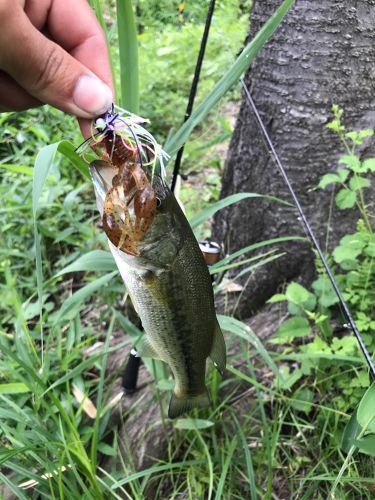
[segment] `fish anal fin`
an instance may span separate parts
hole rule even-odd
[[[210,406],[210,399],[206,388],[204,393],[194,396],[188,397],[177,397],[175,393],[173,393],[170,402],[168,412],[168,417],[172,419],[176,418],[189,411],[195,408],[204,408]]]
[[[138,350],[139,354],[141,357],[152,358],[156,360],[161,360],[160,356],[157,352],[152,344],[148,338],[145,338],[142,347]]]
[[[216,321],[216,326],[213,338],[213,341],[211,351],[209,355],[215,366],[222,376],[224,372],[226,367],[226,348],[224,339],[223,334],[219,325]]]

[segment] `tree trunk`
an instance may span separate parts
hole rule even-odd
[[[336,168],[339,155],[343,153],[342,146],[334,133],[324,126],[332,119],[331,107],[335,102],[344,108],[344,124],[353,129],[373,127],[375,115],[374,106],[375,84],[375,0],[323,0],[316,2],[297,0],[280,27],[260,53],[247,75],[245,80],[286,169],[292,184],[321,244],[325,248],[327,233],[331,249],[344,233],[355,231],[355,221],[358,215],[355,210],[335,211],[329,225],[330,205],[332,201],[332,190],[314,190],[323,174]],[[246,191],[270,194],[291,201],[288,190],[268,152],[244,95],[225,166],[221,198],[236,192]],[[214,236],[225,243],[227,250],[231,252],[254,242],[287,235],[305,235],[294,208],[268,201],[251,200],[239,203],[219,213],[214,222]],[[309,244],[295,243],[287,245],[287,256],[253,273],[247,280],[239,311],[240,315],[245,316],[272,295],[280,285],[291,279],[311,280],[314,272],[313,257]],[[279,0],[256,0],[251,15],[251,38],[280,4]],[[365,157],[370,154],[364,145],[360,154]]]

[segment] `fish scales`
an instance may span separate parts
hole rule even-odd
[[[210,277],[206,265],[198,247],[187,238],[170,268],[157,275],[153,274],[145,276],[129,269],[124,275],[125,282],[132,298],[135,307],[141,319],[143,327],[149,337],[152,346],[161,359],[170,366],[176,381],[176,392],[180,395],[187,395],[192,396],[200,394],[204,389],[204,380],[206,359],[210,353],[215,326],[215,316],[211,313],[214,307]]]

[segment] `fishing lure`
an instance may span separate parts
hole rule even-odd
[[[117,173],[112,179],[112,186],[106,194],[102,219],[103,228],[110,241],[119,249],[131,255],[139,255],[138,245],[153,222],[158,201],[152,186],[152,180],[157,159],[159,161],[163,170],[163,159],[167,158],[161,147],[149,133],[140,125],[144,120],[137,116],[126,112],[122,110],[125,116],[115,111],[114,105],[110,110],[96,120],[93,125],[92,137],[81,146],[81,153],[88,144],[101,159],[106,161],[117,169]]]

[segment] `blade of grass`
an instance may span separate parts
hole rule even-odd
[[[33,168],[22,165],[4,164],[0,164],[0,168],[8,171],[14,173],[21,173],[23,174],[32,176],[34,171],[33,172]]]
[[[237,193],[229,196],[209,205],[209,206],[193,217],[189,220],[190,226],[194,229],[214,215],[218,211],[230,205],[238,202],[242,200],[253,198],[262,198],[281,203],[289,206],[293,206],[291,204],[279,198],[271,196],[254,193]]]
[[[64,274],[69,273],[84,271],[112,271],[117,270],[117,267],[111,253],[107,251],[99,250],[94,250],[87,253],[78,258],[76,261],[59,271],[53,278],[56,278]]]
[[[237,437],[235,436],[230,444],[228,449],[227,456],[223,465],[220,477],[215,496],[215,500],[219,500],[223,498],[225,496],[224,489],[225,481],[231,461],[237,444]]]
[[[121,86],[121,104],[125,109],[139,115],[139,86],[138,63],[138,45],[136,28],[134,14],[131,0],[116,0],[117,12],[118,35],[119,43],[120,68]]]
[[[257,495],[256,488],[254,471],[253,466],[251,455],[246,439],[245,435],[241,426],[233,412],[232,413],[232,417],[235,422],[237,429],[237,431],[241,441],[244,453],[246,463],[248,482],[249,480],[250,500],[257,500]]]
[[[232,317],[220,315],[218,315],[218,320],[220,325],[222,329],[233,333],[239,337],[249,342],[253,345],[260,355],[271,369],[276,376],[280,376],[279,370],[273,361],[265,348],[262,343],[252,330],[247,325],[240,321]]]
[[[101,369],[99,383],[97,393],[97,399],[96,404],[97,412],[94,425],[94,431],[92,436],[90,453],[91,459],[91,463],[93,470],[96,470],[97,466],[98,441],[99,435],[99,427],[102,411],[103,389],[104,391],[105,374],[107,366],[109,344],[113,329],[116,317],[113,315],[110,322],[107,333],[105,342],[104,349],[106,353],[103,357],[101,365]]]
[[[291,236],[289,237],[282,237],[261,241],[242,248],[239,250],[225,257],[211,267],[213,268],[220,267],[227,264],[234,259],[243,255],[249,252],[272,244],[285,242],[290,241],[307,241],[307,239],[303,237],[295,236]]]
[[[78,306],[88,297],[101,288],[113,278],[117,274],[117,270],[111,273],[107,274],[88,284],[83,287],[76,292],[67,299],[63,303],[54,321],[54,324],[57,324],[62,318],[66,318],[68,314]]]
[[[195,110],[190,117],[172,137],[167,141],[164,148],[168,154],[172,156],[177,152],[186,141],[192,131],[203,119],[234,84],[237,83],[242,74],[247,70],[260,50],[278,27],[290,8],[294,3],[295,0],[285,0],[281,5],[263,26],[255,36],[244,49],[231,67],[215,86],[211,92],[206,98]]]

